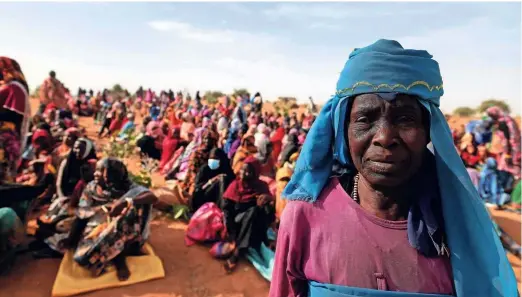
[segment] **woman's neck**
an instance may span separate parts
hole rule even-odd
[[[366,181],[362,175],[360,175],[358,189],[358,194],[361,207],[372,214],[382,219],[393,221],[406,220],[411,204],[410,196],[403,186],[395,187],[392,189],[375,189]]]

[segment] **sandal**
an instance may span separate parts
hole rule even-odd
[[[224,265],[224,268],[227,274],[230,274],[236,269],[239,257],[239,253],[237,249],[236,249],[231,253],[233,253],[226,261]]]
[[[235,269],[237,267],[237,263],[234,262],[229,259],[225,261],[224,268],[227,274],[231,274]]]

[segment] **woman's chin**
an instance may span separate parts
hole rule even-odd
[[[378,187],[390,187],[399,186],[403,184],[407,180],[405,174],[395,171],[390,172],[386,172],[378,171],[379,172],[371,171],[367,171],[366,173],[362,174],[364,178],[370,185]]]

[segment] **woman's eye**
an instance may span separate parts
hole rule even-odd
[[[368,123],[369,121],[368,117],[360,116],[362,117],[357,117],[355,122],[358,123]]]

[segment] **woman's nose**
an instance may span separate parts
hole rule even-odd
[[[372,142],[373,145],[382,147],[388,149],[395,147],[399,142],[398,138],[399,134],[396,128],[392,125],[386,122],[379,124],[378,126]]]

